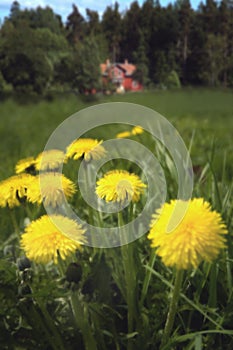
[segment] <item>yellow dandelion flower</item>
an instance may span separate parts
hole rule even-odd
[[[225,247],[225,239],[224,235],[228,233],[225,225],[222,221],[220,214],[211,210],[209,203],[200,198],[194,198],[188,202],[188,207],[182,220],[177,227],[167,234],[167,229],[168,223],[172,216],[174,209],[182,210],[186,208],[187,202],[180,200],[173,200],[169,203],[167,203],[154,214],[152,218],[150,231],[148,237],[152,241],[151,246],[157,248],[157,253],[162,259],[163,263],[167,266],[174,266],[178,269],[187,269],[191,267],[197,268],[201,261],[205,261],[210,262],[216,258],[220,250]]]
[[[139,126],[134,126],[136,127],[132,128],[131,134],[132,132],[132,135],[138,135],[143,133],[144,131],[144,130],[141,126],[137,125]]]
[[[131,136],[131,132],[127,131],[123,131],[125,132],[121,132],[116,135],[116,138],[126,138]]]
[[[31,185],[27,193],[27,200],[33,203],[41,204],[43,199],[45,206],[49,206],[56,207],[61,205],[63,200],[63,192],[67,198],[71,198],[76,191],[76,187],[74,183],[69,179],[62,174],[53,172],[49,172],[47,173],[43,173],[39,176],[34,177],[34,180]]]
[[[130,173],[124,170],[114,170],[107,173],[97,182],[96,193],[100,198],[104,199],[108,202],[112,201],[115,202],[121,202],[128,199],[128,198],[132,198],[132,202],[136,202],[140,199],[140,195],[143,193],[146,186],[141,180],[138,176],[133,173]]]
[[[28,258],[37,262],[46,264],[51,261],[57,264],[59,255],[64,260],[67,256],[76,251],[85,240],[84,235],[85,231],[77,222],[61,215],[53,215],[50,217],[46,215],[32,222],[25,228],[25,232],[21,238],[21,245]]]
[[[16,175],[4,180],[0,182],[0,194],[1,192],[0,201],[0,207],[5,207],[7,206],[11,208],[18,206],[26,199],[28,189],[29,189],[34,178],[35,177],[29,174],[22,174],[20,175]]]
[[[16,174],[19,174],[24,172],[29,173],[34,173],[35,171],[35,159],[32,157],[27,157],[29,158],[25,158],[18,161],[15,167]]]
[[[35,161],[35,164],[36,170],[45,171],[54,171],[58,169],[60,165],[66,162],[65,155],[63,151],[55,149],[51,149],[53,150],[47,150],[43,152],[38,155]]]
[[[105,148],[100,144],[104,141],[99,141],[95,139],[83,138],[76,140],[67,147],[67,152],[66,154],[67,158],[72,158],[76,160],[80,158],[84,157],[85,161],[89,161],[92,159],[96,160],[100,159],[105,156],[106,152]]]

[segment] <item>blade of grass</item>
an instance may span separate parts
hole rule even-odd
[[[190,305],[196,310],[199,312],[207,319],[218,328],[221,329],[223,329],[223,327],[218,323],[204,311],[197,305],[191,300],[182,293],[180,293],[180,296]],[[159,273],[150,267],[149,266],[145,266],[146,269],[148,269],[156,276],[168,287],[173,290],[174,288],[174,286],[169,282]]]

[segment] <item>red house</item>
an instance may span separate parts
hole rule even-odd
[[[124,63],[111,63],[109,59],[105,61],[107,62],[100,65],[102,77],[103,85],[107,85],[110,82],[116,85],[117,89],[122,88],[123,92],[124,90],[133,91],[140,91],[144,88],[143,87],[138,81],[133,78],[133,74],[136,70],[136,66],[128,62],[126,59]]]

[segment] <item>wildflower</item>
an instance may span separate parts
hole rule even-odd
[[[29,158],[25,158],[18,161],[15,167],[16,174],[19,174],[24,172],[32,174],[34,174],[35,170],[35,159],[32,157],[27,157]]]
[[[152,241],[151,246],[157,248],[157,253],[162,259],[163,263],[167,266],[174,266],[178,269],[187,269],[191,267],[197,268],[201,261],[205,261],[210,262],[216,258],[220,249],[225,247],[225,239],[224,235],[228,233],[225,225],[222,221],[220,214],[215,211],[211,211],[210,204],[201,198],[195,198],[187,202],[180,200],[173,200],[169,203],[167,203],[152,216],[151,227],[148,237]],[[168,233],[167,230],[168,224],[172,217],[175,206],[178,211],[184,212],[184,217],[177,227]],[[187,203],[188,205],[186,210]]]
[[[76,191],[76,187],[74,183],[62,174],[54,172],[49,172],[47,173],[43,173],[38,176],[34,177],[34,180],[31,185],[27,193],[27,200],[31,202],[40,204],[44,201],[45,206],[49,206],[56,207],[62,204],[64,194],[67,198],[71,198]]]
[[[92,159],[96,160],[100,159],[105,156],[106,152],[105,148],[100,144],[104,141],[99,141],[95,139],[84,138],[82,139],[78,139],[76,140],[67,147],[67,150],[66,154],[67,158],[72,158],[76,160],[80,158],[84,157],[85,161],[89,161]]]
[[[96,193],[100,198],[104,199],[108,202],[112,201],[115,202],[119,202],[129,199],[127,198],[132,198],[132,202],[136,202],[140,199],[140,195],[143,193],[146,186],[136,174],[127,172],[123,170],[114,170],[107,173],[97,182]]]
[[[8,206],[11,208],[18,206],[26,199],[28,189],[29,189],[34,178],[35,177],[29,174],[22,174],[20,175],[16,175],[4,180],[0,182],[0,194],[1,192],[0,201],[0,207],[4,207]]]
[[[65,155],[63,151],[55,149],[51,149],[53,150],[48,150],[44,151],[38,155],[35,161],[35,164],[36,170],[45,171],[53,171],[58,169],[60,165],[61,165],[66,162]]]
[[[144,129],[140,126],[138,125],[134,127],[131,132],[133,136],[134,135],[138,135],[143,133],[144,131]]]
[[[126,138],[131,136],[131,132],[127,131],[123,131],[125,132],[121,132],[116,135],[116,138]]]
[[[85,232],[82,228],[76,221],[60,215],[53,215],[50,217],[45,215],[30,223],[25,229],[25,232],[22,236],[21,241],[21,245],[25,252],[28,259],[45,264],[51,261],[57,264],[59,256],[64,260],[67,256],[76,251],[76,249],[80,248],[80,244],[85,243],[84,232]]]

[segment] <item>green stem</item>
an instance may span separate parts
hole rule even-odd
[[[175,283],[169,309],[165,326],[161,344],[161,348],[165,345],[168,340],[172,330],[173,329],[174,321],[177,309],[177,306],[180,294],[180,289],[182,284],[183,276],[183,270],[177,270],[176,273]]]
[[[50,344],[51,349],[56,350],[65,350],[65,348],[62,337],[53,319],[47,310],[46,305],[34,296],[34,298],[30,297],[26,297],[19,301],[17,305],[20,311],[29,324],[32,328],[34,334],[38,335],[38,342],[43,341],[41,342],[47,341],[47,345]],[[33,288],[31,288],[33,296]]]
[[[147,294],[148,289],[150,282],[152,274],[151,270],[149,269],[147,269],[145,278],[143,284],[141,296],[140,303],[140,309],[143,305],[144,301]],[[149,266],[152,270],[156,259],[156,255],[154,250],[151,250],[150,258],[148,266]]]
[[[44,317],[45,328],[46,326],[51,333],[53,337],[52,339],[53,339],[54,346],[57,350],[59,349],[64,350],[65,348],[61,335],[49,313],[46,308],[46,307],[41,304],[38,304],[40,308],[42,315],[43,319]],[[51,344],[51,341],[50,342]]]
[[[95,228],[94,229],[95,223],[95,216],[96,216],[92,207],[88,204],[87,203],[88,215],[88,222],[90,226],[94,226],[93,227],[94,228],[90,227],[91,233],[91,237],[93,246],[94,250],[93,248],[94,256],[97,252],[98,254],[98,249],[95,248],[98,247],[98,241],[97,243]],[[85,185],[87,194],[89,192],[90,192],[89,184],[90,182],[90,173],[89,166],[91,166],[87,163],[84,163],[85,175],[86,180]]]
[[[135,299],[136,285],[136,277],[134,260],[133,255],[133,244],[125,244],[125,238],[122,243],[121,250],[123,265],[125,278],[126,294],[126,299],[128,310],[127,318],[128,324],[128,334],[133,333],[134,329],[134,321],[136,318],[135,314],[137,310],[136,305]],[[133,343],[133,339],[129,337],[127,345],[127,350],[131,350],[134,348]],[[121,212],[118,212],[118,225],[123,226],[124,224],[122,214]]]
[[[75,322],[77,326],[81,331],[83,338],[83,339],[85,346],[85,350],[97,350],[96,344],[94,338],[92,334],[88,320],[88,311],[86,303],[83,302],[80,298],[80,296],[77,291],[71,291],[70,299],[70,303]],[[61,277],[64,277],[67,269],[66,262],[62,260],[60,256],[58,256],[58,267]]]
[[[65,350],[65,346],[63,344],[61,337],[52,321],[48,317],[48,315],[43,314],[44,309],[43,312],[37,303],[36,305],[32,300],[26,300],[26,299],[19,302],[17,306],[21,313],[23,317],[32,328],[33,330],[33,334],[39,339],[35,339],[39,342],[43,342],[43,346],[47,347],[49,343],[51,349],[56,350]]]
[[[226,260],[225,258],[226,263],[227,279],[227,284],[229,296],[228,297],[228,302],[230,302],[232,294],[232,279],[231,266],[230,262],[229,253],[228,249],[226,249]]]
[[[62,279],[65,275],[67,267],[66,265],[66,261],[62,260],[61,256],[60,255],[58,251],[58,265],[57,263],[58,270],[60,274],[60,275]]]
[[[12,223],[14,230],[20,240],[20,229],[16,219],[15,213],[14,209],[10,209],[9,207],[9,211]]]
[[[86,304],[80,300],[80,297],[77,292],[71,292],[71,294],[70,301],[73,314],[77,325],[80,330],[81,330],[85,346],[85,350],[97,350],[97,348],[95,340],[91,331],[91,329],[88,320],[88,312]]]

